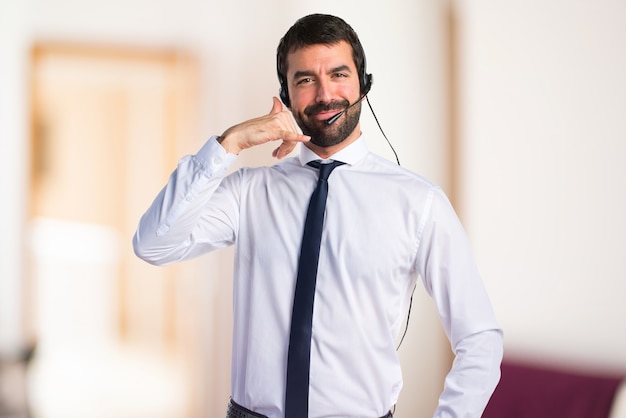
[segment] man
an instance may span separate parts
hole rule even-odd
[[[153,264],[165,264],[188,259],[225,246],[235,245],[233,350],[232,355],[232,396],[228,417],[303,418],[307,417],[390,417],[403,383],[395,345],[418,276],[433,299],[456,357],[439,402],[435,417],[479,417],[498,381],[503,338],[476,267],[464,230],[442,190],[427,180],[369,152],[359,126],[362,99],[371,88],[371,75],[366,73],[363,49],[353,28],[337,17],[312,14],[297,21],[284,36],[278,47],[277,66],[282,98],[289,111],[275,97],[271,113],[228,128],[222,135],[210,138],[196,155],[184,157],[141,221],[133,241],[136,255]],[[285,159],[271,167],[243,168],[226,177],[227,170],[240,152],[268,141],[280,141],[273,156],[283,158],[301,142],[299,156]],[[309,221],[308,202],[327,192],[324,220]],[[309,245],[309,223],[319,228],[318,244]],[[328,163],[335,167],[326,181],[317,179],[330,169]],[[319,251],[313,262],[307,257]]]

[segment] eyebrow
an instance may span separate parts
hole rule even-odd
[[[296,71],[294,74],[293,78],[296,79],[303,77],[314,76],[317,74],[312,71],[306,70],[302,70],[304,71]],[[342,72],[343,71],[351,72],[350,66],[346,65],[340,65],[340,66],[332,68],[329,72],[330,73]]]

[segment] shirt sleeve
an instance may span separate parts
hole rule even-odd
[[[444,388],[434,418],[479,418],[483,411],[500,378],[500,365],[503,353],[502,331],[496,320],[491,303],[477,268],[466,233],[447,198],[440,189],[434,188],[425,211],[425,221],[418,252],[418,268],[427,291],[433,299],[444,330],[451,344],[455,357],[452,367],[446,378]]]
[[[455,358],[452,367],[445,380],[444,390],[440,397],[438,406],[434,414],[434,418],[480,418],[500,378],[500,366],[503,352],[502,348],[503,344],[501,330],[488,330],[463,338],[455,348]]]
[[[194,257],[212,250],[233,244],[236,228],[236,193],[217,193],[228,169],[236,159],[236,155],[228,154],[214,136],[207,141],[197,154],[182,157],[167,183],[141,218],[133,239],[133,248],[138,257],[152,264],[164,265]]]

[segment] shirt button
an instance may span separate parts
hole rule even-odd
[[[214,157],[212,161],[214,165],[221,165],[223,163],[223,159],[220,157]]]

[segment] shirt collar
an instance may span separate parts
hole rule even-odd
[[[350,165],[353,165],[363,158],[368,152],[368,147],[362,134],[359,138],[349,145],[336,153],[326,160],[321,161],[340,161]],[[300,145],[299,160],[303,166],[311,161],[320,160],[320,157],[304,145]]]

